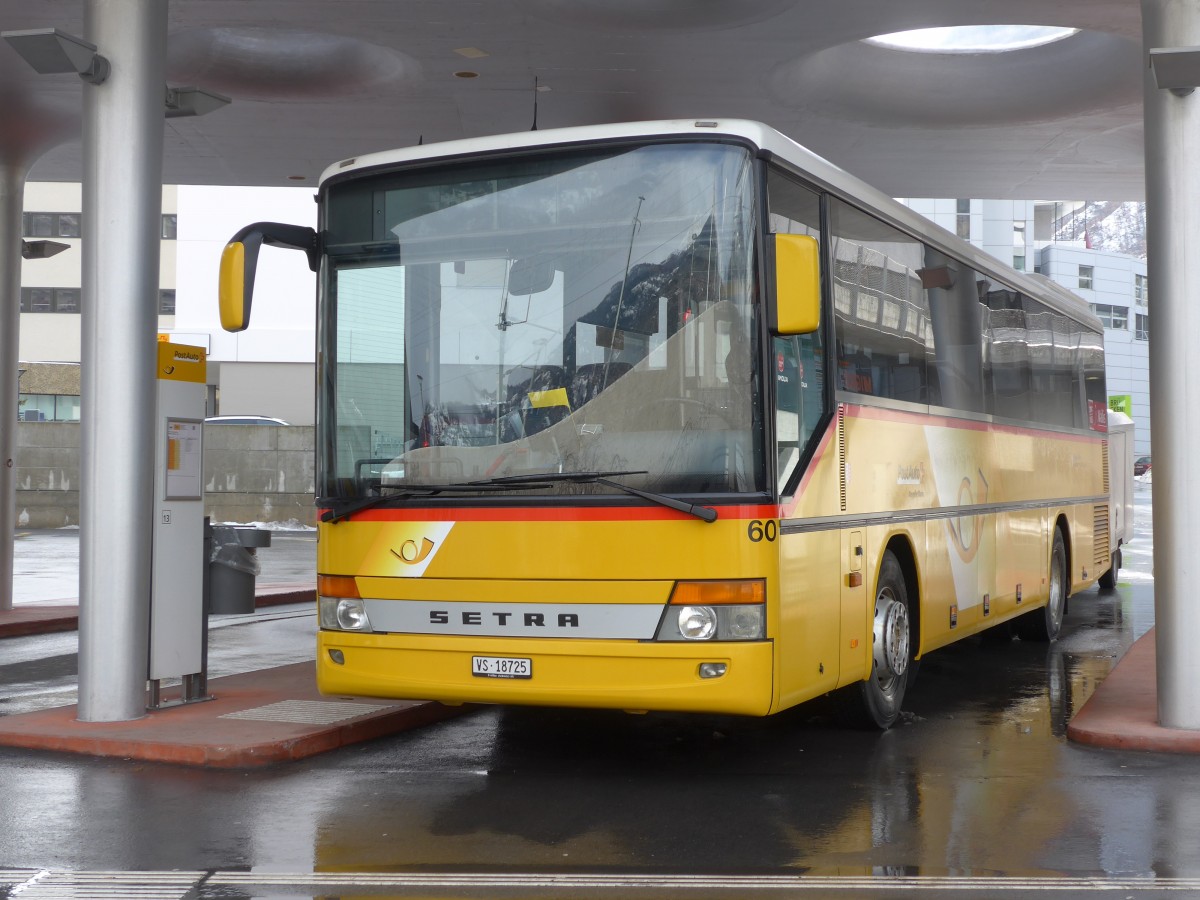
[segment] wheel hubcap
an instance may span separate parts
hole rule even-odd
[[[1053,557],[1052,566],[1049,604],[1048,602],[1050,620],[1055,629],[1060,625],[1063,614],[1064,599],[1065,559],[1060,553],[1056,552]]]
[[[895,597],[890,590],[883,590],[877,598],[874,620],[874,660],[877,677],[881,682],[886,683],[903,675],[907,669],[909,654],[909,623],[907,607]]]

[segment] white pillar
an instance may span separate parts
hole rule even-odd
[[[167,3],[163,0],[85,0],[85,35],[111,63],[111,73],[100,86],[84,85],[81,400],[79,690],[78,718],[85,722],[126,721],[145,715],[152,536],[155,376]]]
[[[25,165],[0,159],[0,417],[0,545],[0,612],[13,609],[13,567],[16,518],[16,495],[15,468],[19,349],[20,295],[22,255],[22,220]]]
[[[1200,271],[1200,91],[1183,96],[1159,88],[1147,62],[1145,73],[1145,154],[1149,280],[1154,296],[1150,348],[1150,392],[1154,462],[1154,555],[1158,709],[1159,723],[1165,727],[1200,729],[1200,599],[1196,593],[1200,570],[1200,497],[1200,374],[1195,347],[1200,335],[1200,307],[1195,294]],[[1143,41],[1147,61],[1150,49],[1200,46],[1200,5],[1194,0],[1142,0]]]

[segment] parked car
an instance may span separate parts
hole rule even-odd
[[[1147,455],[1138,458],[1134,464],[1134,475],[1137,476],[1144,475],[1151,467],[1151,456]]]
[[[225,415],[208,417],[205,420],[205,424],[237,424],[254,425],[285,426],[290,423],[278,418],[256,415]]]

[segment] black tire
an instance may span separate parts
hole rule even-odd
[[[1015,622],[1017,634],[1022,640],[1046,643],[1055,641],[1059,634],[1065,612],[1069,587],[1065,543],[1060,529],[1055,528],[1049,571],[1049,596],[1046,605],[1022,616]]]
[[[1104,590],[1111,590],[1116,587],[1118,575],[1122,560],[1120,548],[1112,554],[1111,568],[1099,577],[1099,587]]]
[[[848,686],[843,692],[843,710],[848,721],[857,726],[887,730],[898,720],[907,687],[914,673],[912,629],[907,586],[899,562],[891,552],[884,553],[876,589],[872,646],[873,658],[871,676],[855,685]]]

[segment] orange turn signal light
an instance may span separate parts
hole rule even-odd
[[[356,580],[353,576],[317,575],[317,591],[319,596],[353,598],[361,599]]]
[[[750,580],[697,581],[677,582],[671,594],[670,604],[686,606],[740,605],[761,604],[765,602],[765,582],[760,579]]]

